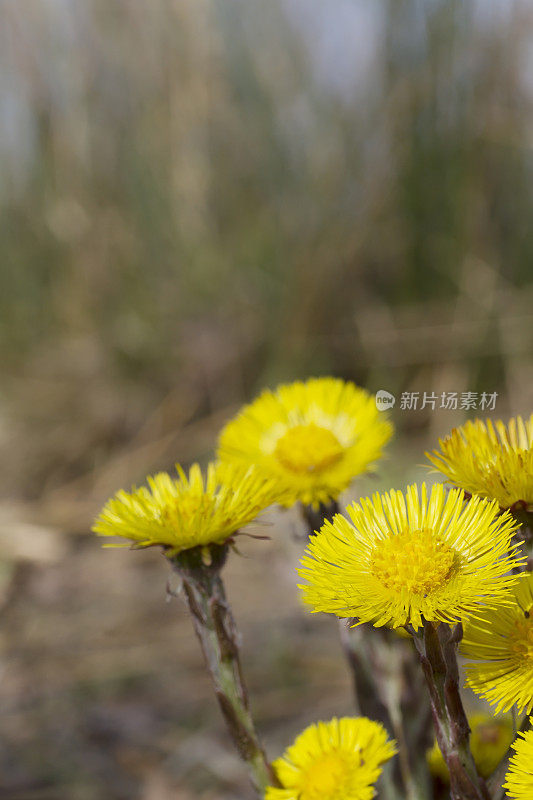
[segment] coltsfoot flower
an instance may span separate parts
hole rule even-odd
[[[462,653],[476,662],[466,664],[466,683],[478,694],[496,707],[496,712],[509,710],[515,703],[520,711],[526,709],[529,713],[533,707],[533,573],[523,573],[511,593],[512,605],[486,610],[466,624],[461,649]]]
[[[384,446],[392,435],[392,426],[377,408],[374,396],[350,382],[332,378],[319,378],[280,386],[274,391],[266,390],[226,425],[219,439],[219,456],[222,461],[254,464],[265,474],[280,480],[288,492],[284,505],[288,506],[298,501],[316,508],[321,503],[325,504],[337,498],[354,477],[364,472],[380,457]]]
[[[508,717],[497,719],[487,714],[479,713],[471,716],[468,720],[471,728],[470,747],[478,771],[482,777],[487,778],[491,775],[507,752],[514,737],[513,721]],[[445,781],[449,783],[449,771],[436,741],[434,745],[428,753],[427,758],[432,774],[439,776]]]
[[[382,495],[377,493],[346,508],[351,522],[339,514],[325,524],[307,546],[299,573],[308,583],[302,587],[304,601],[315,612],[333,613],[342,618],[352,618],[379,626],[399,627],[409,624],[418,629],[424,621],[456,622],[480,611],[480,604],[491,606],[502,602],[517,579],[506,573],[523,562],[510,540],[517,526],[509,511],[501,514],[497,503],[475,497],[465,503],[464,491],[453,488],[447,495],[442,485],[432,486],[430,497],[424,483],[419,493],[417,485],[409,486],[405,494],[394,490]]]
[[[533,797],[533,729],[523,733],[521,731],[512,746],[515,752],[510,761],[510,765],[504,785],[508,797],[512,800],[531,800]],[[529,722],[533,726],[533,719]]]
[[[282,788],[267,787],[265,800],[369,800],[375,796],[374,786],[382,771],[382,765],[396,754],[395,742],[388,739],[387,732],[380,723],[362,717],[358,718],[335,718],[328,722],[319,722],[306,728],[286,751],[283,757],[275,761],[273,766]]]
[[[225,543],[241,528],[250,522],[269,505],[280,500],[279,484],[258,474],[254,468],[209,464],[204,478],[198,463],[190,468],[188,477],[180,466],[176,466],[178,479],[163,472],[147,478],[148,487],[134,488],[130,493],[122,490],[107,502],[93,526],[93,531],[102,536],[116,536],[129,539],[138,547],[162,545],[169,557],[194,547]]]
[[[533,511],[533,414],[525,422],[520,416],[510,419],[507,426],[500,420],[493,424],[490,419],[485,422],[478,420],[466,422],[462,427],[453,430],[449,436],[439,441],[441,452],[425,453],[433,465],[448,478],[450,482],[470,493],[497,500],[501,508],[509,508],[520,501]]]

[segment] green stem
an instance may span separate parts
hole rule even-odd
[[[422,636],[413,630],[413,636],[428,687],[437,740],[450,774],[450,787],[452,800],[490,800],[491,796],[484,781],[478,773],[470,749],[470,729],[460,695],[456,651],[462,635],[462,625],[457,625],[453,630],[448,624],[425,622]]]
[[[220,569],[225,559],[225,552],[210,548],[211,560],[209,566],[203,562],[200,554],[190,552],[171,560],[182,579],[184,594],[214,687],[216,696],[230,734],[241,757],[247,764],[251,778],[259,796],[263,797],[266,787],[270,785],[278,785],[273,769],[268,762],[253,721],[241,667],[237,631],[233,616],[225,595],[224,585],[220,576]]]

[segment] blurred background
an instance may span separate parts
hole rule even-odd
[[[147,472],[210,457],[220,426],[262,387],[311,375],[331,374],[395,394],[396,438],[377,474],[357,481],[350,496],[426,477],[423,451],[479,408],[439,408],[442,392],[498,393],[493,417],[532,411],[533,303],[533,5],[527,0],[268,0],[2,0],[0,7],[0,479],[0,797],[9,800],[242,800],[251,796],[243,770],[228,744],[185,609],[179,601],[165,602],[168,567],[158,552],[102,551],[89,526],[102,504],[113,491],[142,481]],[[244,637],[245,664],[260,728],[274,758],[308,721],[351,712],[350,681],[341,659],[335,624],[299,610],[294,567],[302,547],[297,514],[271,515],[271,542],[252,542],[227,568],[228,589]],[[436,393],[436,408],[401,409],[401,393]]]

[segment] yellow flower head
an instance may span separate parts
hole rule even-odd
[[[148,487],[135,488],[129,493],[121,490],[105,505],[93,527],[93,531],[102,536],[117,536],[132,540],[138,548],[161,544],[170,555],[199,546],[224,543],[268,506],[279,499],[279,488],[274,481],[266,480],[252,468],[245,469],[221,465],[209,464],[205,479],[198,464],[193,464],[187,477],[182,468],[177,464],[178,479],[173,478],[166,472],[147,477]]]
[[[506,776],[506,781],[504,785],[508,797],[512,800],[531,800],[533,797],[533,729],[523,733],[521,731],[512,746],[515,752],[510,761],[510,766]],[[529,722],[533,726],[533,719]]]
[[[374,396],[351,383],[332,378],[319,378],[280,386],[274,391],[266,390],[253,402],[245,407],[222,431],[219,442],[219,456],[222,461],[255,464],[263,473],[281,480],[288,493],[284,504],[288,506],[297,501],[316,507],[337,498],[355,476],[364,472],[380,457],[383,447],[392,435],[392,426],[377,408]]]
[[[476,497],[465,503],[463,491],[455,489],[446,494],[442,485],[432,486],[430,496],[424,483],[420,492],[414,484],[404,493],[393,490],[383,495],[376,494],[346,508],[352,522],[340,515],[325,524],[308,545],[300,574],[309,584],[302,586],[304,601],[316,612],[333,613],[342,618],[356,617],[360,622],[371,622],[376,626],[400,627],[409,624],[419,629],[424,620],[455,622],[479,610],[479,604],[501,602],[517,578],[506,574],[515,565],[523,563],[516,553],[517,545],[511,545],[511,538],[517,524],[508,511],[500,515],[497,503]]]
[[[453,430],[447,438],[439,440],[441,452],[426,453],[431,463],[453,483],[470,493],[497,500],[501,508],[508,508],[519,501],[533,506],[533,414],[526,422],[520,417],[510,419],[507,427],[501,420],[493,424],[491,420],[484,422],[480,420],[469,421],[463,426]]]
[[[485,611],[466,625],[461,646],[462,654],[476,661],[466,665],[467,684],[478,694],[497,707],[496,711],[507,711],[516,703],[519,710],[527,709],[529,713],[533,707],[533,573],[523,573],[511,593],[512,604]]]
[[[474,761],[481,776],[487,778],[492,774],[506,753],[513,739],[514,735],[512,720],[507,717],[500,719],[496,719],[487,714],[480,713],[470,716],[469,721],[471,730],[470,745]],[[449,783],[449,772],[437,742],[428,752],[427,757],[431,772]]]
[[[265,800],[371,800],[375,795],[374,785],[381,774],[383,764],[396,753],[395,741],[388,740],[386,731],[380,723],[363,718],[333,718],[330,722],[320,722],[307,727],[286,751],[283,757],[275,761],[273,765],[282,788],[267,787]]]

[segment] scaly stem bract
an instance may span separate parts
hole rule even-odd
[[[307,534],[308,538],[317,533],[326,521],[331,521],[335,515],[339,513],[339,506],[337,500],[333,500],[328,504],[320,504],[317,509],[309,505],[301,505],[301,511],[307,530]]]
[[[259,796],[263,797],[267,785],[277,785],[276,777],[267,759],[253,722],[241,668],[237,630],[232,613],[226,598],[220,571],[226,556],[226,548],[211,546],[206,564],[205,553],[190,551],[173,559],[173,564],[182,581],[185,600],[191,613],[195,630],[201,645],[207,667],[213,683],[216,696],[230,734],[239,753],[248,766],[250,776]]]
[[[438,744],[448,768],[450,777],[451,800],[490,800],[491,796],[484,781],[478,773],[470,749],[470,729],[460,695],[458,670],[456,653],[458,644],[462,636],[462,628],[460,624],[452,628],[444,623],[434,623],[425,621],[423,633],[412,631],[429,692],[433,718]]]

